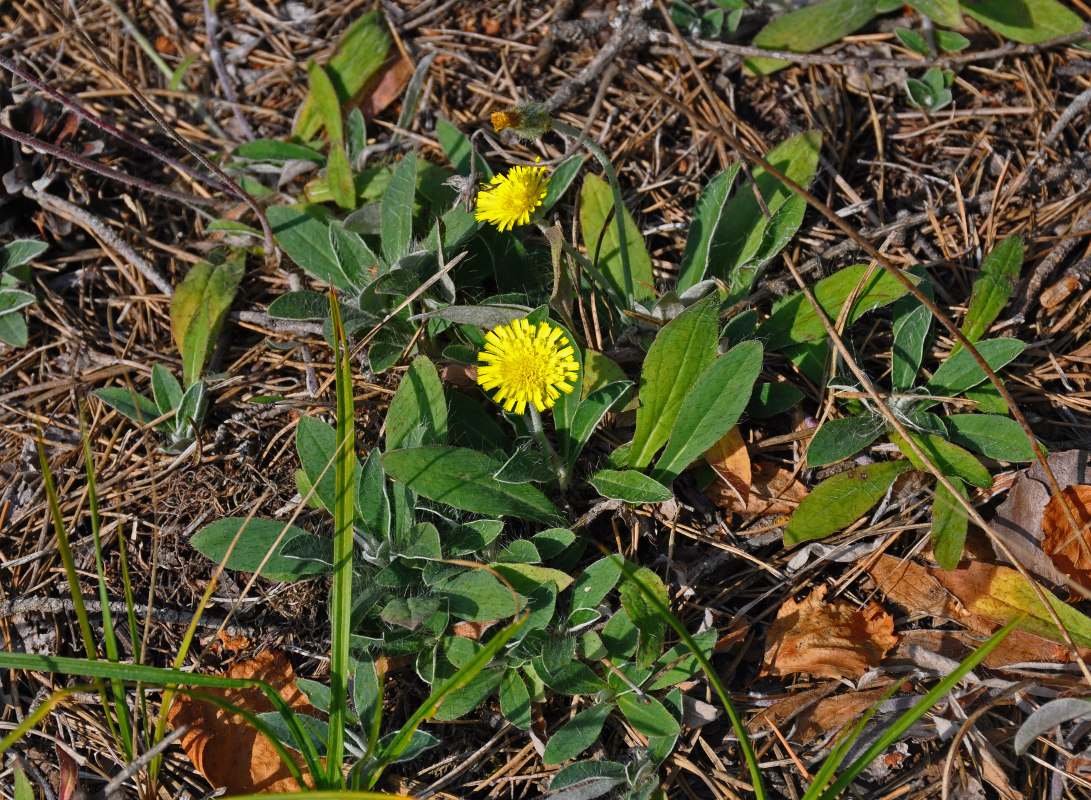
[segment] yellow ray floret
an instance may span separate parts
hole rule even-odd
[[[544,322],[534,326],[525,319],[519,319],[490,331],[485,335],[486,343],[484,350],[477,356],[479,361],[477,382],[487,391],[498,389],[492,399],[503,405],[505,411],[522,414],[531,402],[539,413],[553,407],[561,392],[570,393],[579,374],[579,364],[574,357],[574,349],[561,329]]]
[[[494,176],[489,184],[483,184],[477,198],[476,220],[493,224],[502,232],[528,223],[533,213],[542,203],[546,194],[549,180],[544,167],[533,167],[515,166],[502,176]]]

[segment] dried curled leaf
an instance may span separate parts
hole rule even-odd
[[[730,511],[750,516],[781,514],[791,514],[808,493],[802,483],[794,479],[792,471],[771,462],[755,462],[751,468],[752,475],[748,493],[744,494],[745,504],[740,502],[739,491],[730,484],[719,478],[705,490],[706,495],[718,505]]]
[[[869,669],[877,666],[884,656],[898,642],[893,630],[893,619],[878,603],[871,601],[863,610],[844,600],[824,601],[828,586],[818,586],[801,604],[789,598],[782,606],[767,635],[763,674],[778,676],[801,673],[837,678],[846,677],[857,680]]]
[[[1091,485],[1075,485],[1063,488],[1060,499],[1056,496],[1051,497],[1042,514],[1043,549],[1060,571],[1085,587],[1091,588],[1091,533],[1088,529],[1088,524],[1091,520]],[[1067,504],[1081,530],[1073,531],[1067,515],[1061,504],[1061,498]]]
[[[226,795],[290,792],[298,791],[298,786],[270,742],[239,715],[227,713],[211,702],[178,696],[168,714],[172,728],[187,724],[192,728],[181,738],[181,745],[196,769],[215,787],[226,787]],[[285,655],[267,650],[248,661],[238,663],[225,673],[225,677],[262,680],[273,686],[290,707],[298,712],[317,714],[297,687],[293,670]],[[272,705],[259,689],[209,689],[203,690],[257,714],[274,710]],[[297,761],[309,785],[311,781],[300,756]]]

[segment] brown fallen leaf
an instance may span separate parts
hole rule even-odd
[[[1042,517],[1042,543],[1043,549],[1060,571],[1085,587],[1091,588],[1091,534],[1088,530],[1088,524],[1091,520],[1091,485],[1073,485],[1063,489],[1060,497],[1051,497],[1044,509]],[[1073,531],[1060,500],[1067,504],[1082,532]]]
[[[781,607],[766,637],[766,650],[762,674],[777,676],[800,673],[836,678],[858,679],[869,669],[878,665],[884,656],[898,641],[893,632],[893,618],[872,600],[863,610],[844,600],[824,601],[828,586],[818,586],[801,604],[789,598]]]
[[[414,71],[414,65],[399,50],[383,67],[377,81],[364,91],[358,102],[360,109],[368,122],[400,98]]]
[[[749,516],[791,514],[808,493],[802,483],[792,477],[792,471],[772,462],[754,462],[751,467],[751,479],[750,490],[745,507],[739,509],[737,492],[719,478],[706,488],[705,493],[711,500],[725,509]]]
[[[752,479],[750,459],[740,431],[737,425],[705,452],[705,458],[727,488],[734,492],[737,507],[723,506],[729,510],[737,512],[746,508]]]
[[[837,682],[826,681],[812,688],[803,691],[793,690],[784,699],[776,702],[764,709],[747,722],[747,728],[750,735],[754,736],[774,728],[781,729],[811,706],[840,688]]]
[[[801,742],[811,742],[822,738],[849,725],[881,699],[890,686],[881,686],[864,691],[843,693],[821,699],[799,715],[794,734],[792,738]]]
[[[270,742],[239,715],[226,712],[211,702],[178,696],[167,715],[173,728],[189,724],[190,730],[180,739],[183,749],[197,770],[215,787],[226,787],[227,795],[299,791],[298,785]],[[237,663],[225,673],[226,677],[261,680],[271,684],[294,711],[319,716],[297,687],[293,670],[285,655],[278,652],[267,651],[248,661]],[[257,714],[274,710],[273,706],[259,689],[224,689],[209,688],[202,690]],[[289,750],[295,756],[308,786],[314,785],[299,755]]]

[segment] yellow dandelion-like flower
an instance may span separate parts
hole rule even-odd
[[[492,223],[501,232],[511,230],[514,226],[528,224],[533,213],[542,203],[546,194],[549,180],[544,167],[533,167],[515,166],[504,176],[494,176],[488,185],[483,184],[477,198],[476,220]]]
[[[560,328],[541,321],[536,328],[525,319],[519,319],[493,329],[485,335],[486,343],[484,351],[478,354],[479,363],[477,382],[486,390],[499,389],[492,398],[498,403],[502,403],[505,411],[525,412],[528,402],[540,412],[553,407],[561,392],[570,393],[579,374],[579,365],[574,356],[574,349]]]

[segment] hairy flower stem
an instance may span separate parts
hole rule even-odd
[[[562,236],[560,240],[561,246],[565,253],[577,261],[580,265],[602,289],[610,299],[613,308],[620,312],[625,306],[623,300],[590,259],[585,256]],[[549,238],[549,229],[543,222],[539,221],[538,226],[541,232]]]
[[[594,155],[603,167],[612,191],[618,236],[619,253],[625,285],[626,308],[631,308],[635,299],[635,287],[630,266],[625,226],[625,211],[615,170],[610,159],[600,145],[588,136],[582,139],[583,145]],[[577,141],[581,139],[581,131],[555,118],[552,121],[552,129]]]
[[[533,403],[528,404],[526,420],[528,428],[542,450],[548,457],[557,475],[559,485],[563,491],[567,488],[570,476],[567,466],[557,453],[546,436],[540,415]]]

